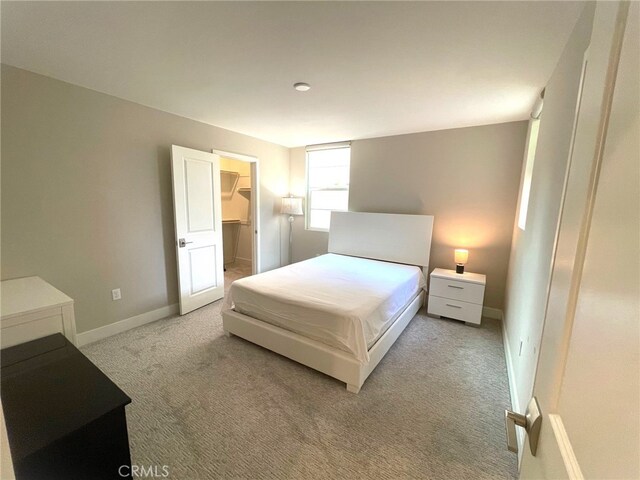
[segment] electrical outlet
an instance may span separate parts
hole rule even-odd
[[[118,288],[112,290],[112,300],[114,301],[119,300],[123,297],[121,297],[121,292],[120,288]]]

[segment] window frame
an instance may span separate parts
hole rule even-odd
[[[525,231],[527,220],[533,176],[533,171],[535,163],[536,152],[538,144],[540,122],[539,118],[535,119],[531,118],[529,125],[522,176],[522,184],[520,192],[520,196],[518,205],[517,220],[517,226],[521,231]]]
[[[320,232],[329,232],[329,228],[326,229],[310,226],[310,214],[311,210],[333,211],[348,211],[349,194],[350,190],[351,156],[351,142],[342,142],[344,143],[331,144],[308,146],[305,150],[305,179],[306,183],[305,194],[305,203],[304,207],[305,215],[305,230]],[[333,150],[336,149],[349,149],[349,182],[346,188],[317,188],[312,191],[347,191],[347,208],[343,210],[316,208],[311,209],[311,194],[312,190],[310,186],[310,161],[309,154],[316,151],[325,150]]]

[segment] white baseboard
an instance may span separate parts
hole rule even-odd
[[[506,364],[508,377],[508,381],[511,400],[511,410],[522,414],[524,412],[518,412],[520,403],[519,402],[519,397],[515,380],[515,372],[509,344],[509,338],[506,323],[502,320],[502,333]],[[517,429],[517,439],[519,452],[521,452],[524,447],[524,434],[523,429]],[[520,464],[521,454],[519,453],[518,458]]]
[[[519,403],[518,399],[517,388],[515,384],[515,375],[511,353],[509,344],[507,328],[505,323],[503,321],[502,326],[502,332],[506,363],[511,400],[511,404],[512,408],[518,408]]]
[[[235,263],[241,263],[250,265],[252,264],[252,260],[247,258],[240,257],[236,257],[234,264]]]
[[[485,317],[495,319],[502,321],[503,319],[503,314],[502,310],[495,308],[489,307],[485,307],[483,306],[482,312],[482,316]]]
[[[177,314],[179,310],[178,304],[173,304],[164,307],[125,319],[116,322],[108,325],[77,334],[76,336],[77,342],[77,346],[81,347],[116,334],[121,333],[136,327],[144,325],[171,315]]]

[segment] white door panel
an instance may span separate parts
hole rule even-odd
[[[539,401],[543,419],[537,453],[533,456],[526,441],[521,468],[521,478],[640,478],[640,473],[639,314],[640,273],[639,268],[640,194],[638,185],[640,146],[638,140],[640,91],[638,61],[640,57],[640,3],[598,2],[595,9],[582,101],[579,112],[573,153],[567,179],[551,282],[533,394]]]
[[[172,169],[178,273],[180,300],[180,313],[184,314],[221,298],[224,292],[221,209],[219,159],[218,155],[177,146],[172,146]]]
[[[216,245],[210,246],[196,247],[189,249],[189,266],[191,273],[191,294],[196,294],[211,288],[217,287],[216,262]],[[213,277],[210,272],[214,273]]]
[[[214,230],[215,221],[214,202],[212,201],[214,197],[214,164],[208,161],[202,161],[189,158],[185,159],[186,186],[185,184],[187,206],[186,207],[189,233],[203,232]]]

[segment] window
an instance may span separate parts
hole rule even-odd
[[[525,230],[526,222],[532,179],[532,175],[535,158],[536,148],[537,144],[540,119],[532,119],[530,122],[529,132],[526,150],[526,154],[524,170],[524,174],[521,193],[518,220],[518,226],[521,230]]]
[[[350,143],[311,147],[307,147],[307,172],[306,229],[329,231],[331,210],[346,211],[348,207],[350,156]]]

